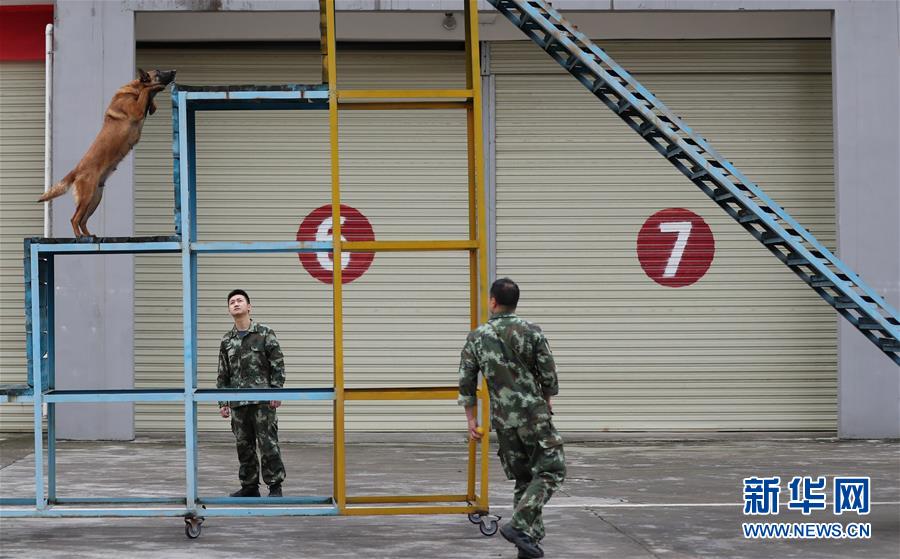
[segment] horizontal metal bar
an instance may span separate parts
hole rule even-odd
[[[29,498],[24,498],[10,497],[0,498],[0,507],[4,506],[29,505],[34,505],[35,501],[35,497],[33,496]]]
[[[359,496],[353,497],[349,496],[345,499],[348,504],[413,503],[420,503],[461,502],[468,503],[467,496],[463,494],[457,495],[417,495],[395,496]]]
[[[213,497],[212,498],[202,497],[198,498],[198,503],[205,505],[283,505],[293,504],[316,505],[333,505],[335,500],[330,496],[297,496],[275,497],[266,497]]]
[[[191,112],[234,111],[281,111],[326,110],[330,107],[327,101],[295,100],[204,100],[191,102],[190,106]]]
[[[198,92],[184,92],[185,99],[189,102],[193,101],[212,100],[229,100],[233,99],[237,100],[262,99],[277,99],[281,100],[288,99],[295,99],[299,100],[303,98],[302,92],[298,91],[275,91],[271,92],[257,91],[231,92],[225,91],[202,91]]]
[[[198,253],[240,253],[251,252],[270,253],[330,252],[334,249],[331,242],[275,241],[271,242],[191,242],[190,249]],[[479,247],[479,241],[467,240],[451,241],[437,240],[433,241],[347,241],[342,244],[343,250],[358,252],[395,251],[430,251],[475,250]],[[62,244],[38,244],[38,251],[49,253],[125,253],[178,252],[182,249],[180,243],[167,242],[163,243],[84,243]]]
[[[162,504],[185,505],[186,499],[183,497],[179,498],[175,497],[145,497],[123,498],[89,497],[66,497],[53,499],[50,504],[68,505],[83,504]],[[33,503],[34,499],[30,501]]]
[[[334,390],[329,388],[325,389],[272,388],[267,389],[197,389],[194,393],[193,401],[228,401],[263,400],[334,400]]]
[[[292,98],[287,96],[283,97],[279,97],[278,92],[251,92],[230,92],[230,97],[233,99],[269,99]],[[303,99],[318,100],[327,100],[329,95],[328,90],[305,90],[301,92]]]
[[[150,401],[182,401],[186,399],[184,389],[124,389],[120,390],[54,390],[44,393],[44,400],[49,403],[106,402]],[[329,388],[271,388],[267,389],[196,389],[193,394],[193,401],[278,400],[334,400],[334,390]]]
[[[475,512],[480,512],[477,506],[461,506],[449,505],[447,506],[401,506],[397,507],[349,506],[345,508],[345,515],[350,516],[383,515],[420,515],[443,514],[463,514]]]
[[[465,250],[477,250],[479,246],[479,241],[469,240],[441,241],[438,240],[434,241],[348,241],[341,243],[342,250],[356,252],[380,252],[403,251],[442,251]]]
[[[349,388],[345,389],[344,394],[345,400],[456,400],[458,396],[458,387],[423,387],[419,388],[414,387],[410,388]]]
[[[473,96],[473,90],[469,89],[414,89],[410,90],[338,90],[337,97],[339,102],[348,99],[421,99],[446,98],[460,98],[471,99]]]
[[[167,253],[178,252],[182,249],[179,242],[168,242],[106,243],[102,242],[98,243],[59,243],[49,244],[37,243],[37,252],[46,253],[88,254],[97,253]]]
[[[262,90],[247,90],[243,91],[193,91],[183,92],[188,102],[192,101],[209,100],[235,100],[239,101],[248,100],[327,100],[329,91],[325,90],[268,91]]]
[[[339,515],[339,509],[335,506],[329,506],[327,507],[249,507],[207,508],[197,513],[198,516],[209,517],[265,516],[335,516]]]
[[[471,105],[469,101],[461,102],[434,101],[430,102],[424,101],[412,101],[410,102],[345,102],[339,103],[339,110],[427,110],[468,109]]]
[[[268,253],[285,252],[289,253],[312,252],[332,252],[332,242],[274,241],[276,242],[195,242],[190,245],[191,250],[200,253],[236,253],[255,252]]]
[[[52,390],[44,393],[43,400],[49,403],[105,402],[170,401],[181,401],[185,399],[183,389],[143,389],[101,390]]]
[[[171,508],[63,508],[50,506],[42,510],[34,508],[0,508],[0,518],[49,517],[183,517],[191,513],[185,507]]]
[[[251,507],[207,508],[200,511],[183,508],[72,508],[51,506],[41,511],[34,508],[0,508],[0,518],[53,517],[59,518],[64,517],[182,517],[192,516],[213,517],[246,516],[338,516],[338,507]]]

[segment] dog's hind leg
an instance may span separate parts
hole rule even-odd
[[[88,203],[86,210],[80,220],[79,226],[86,236],[93,236],[87,229],[87,223],[89,219],[95,212],[102,198],[103,192],[103,185],[99,185],[94,191],[94,192]]]
[[[85,214],[87,214],[94,196],[94,191],[97,187],[89,180],[82,176],[75,179],[73,187],[73,192],[76,208],[74,213],[70,221],[76,237],[90,236],[90,234],[84,226],[86,222]]]
[[[76,238],[82,236],[81,223],[83,216],[87,211],[89,200],[76,199],[76,209],[70,221]]]

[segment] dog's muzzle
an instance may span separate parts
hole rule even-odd
[[[159,69],[157,72],[157,78],[160,83],[166,85],[170,84],[174,79],[176,75],[176,70],[160,71]]]

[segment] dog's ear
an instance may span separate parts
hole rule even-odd
[[[147,72],[140,68],[138,68],[138,74],[139,78],[142,83],[148,83],[152,80],[150,76]]]

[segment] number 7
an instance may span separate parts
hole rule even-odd
[[[692,228],[692,224],[689,220],[679,222],[667,222],[659,224],[660,231],[664,233],[677,233],[678,235],[669,258],[664,272],[663,277],[670,278],[675,276],[683,256]]]

